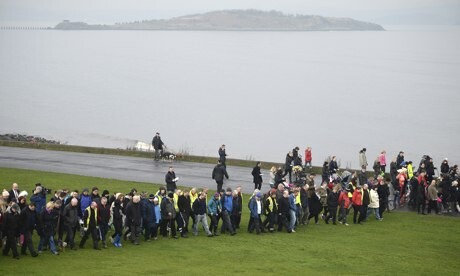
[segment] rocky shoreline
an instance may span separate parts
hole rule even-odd
[[[56,144],[58,145],[62,143],[59,141],[51,140],[37,136],[28,135],[22,134],[0,134],[0,140],[3,141],[11,141],[22,142],[33,143],[52,144]]]

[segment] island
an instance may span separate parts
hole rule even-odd
[[[109,25],[96,24],[92,25],[84,22],[73,22],[69,20],[65,20],[54,27],[55,30],[159,30],[182,31],[384,31],[383,27],[374,23],[360,21],[349,18],[344,18],[326,17],[315,15],[299,15],[287,14],[277,11],[243,10],[225,10],[221,11],[216,11],[200,14],[182,16],[169,19],[148,20],[120,23]]]

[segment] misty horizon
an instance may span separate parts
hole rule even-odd
[[[254,0],[244,1],[218,1],[202,0],[196,1],[192,4],[186,1],[178,0],[161,0],[153,2],[145,0],[136,1],[134,6],[132,2],[121,0],[116,1],[100,0],[96,2],[85,0],[64,2],[55,0],[36,1],[28,0],[21,1],[5,0],[0,3],[0,26],[10,25],[51,27],[64,20],[83,22],[90,24],[111,24],[146,20],[169,19],[177,17],[223,10],[243,10],[252,9],[266,11],[279,11],[286,14],[317,15],[327,17],[352,18],[356,20],[385,25],[460,25],[460,2],[455,0],[437,1],[432,0],[412,1],[386,1],[382,3],[372,3],[360,0],[343,1],[333,0],[326,3],[313,1],[288,0],[283,2]]]

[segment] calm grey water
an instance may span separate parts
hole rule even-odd
[[[394,158],[401,149],[406,152],[406,158],[418,162],[423,153],[433,155],[437,164],[446,156],[453,163],[460,163],[460,126],[459,122],[460,86],[460,28],[422,30],[395,30],[383,32],[193,32],[137,31],[0,31],[0,132],[16,132],[38,135],[74,144],[126,148],[137,140],[150,142],[155,131],[160,131],[167,146],[175,151],[184,149],[194,154],[215,156],[220,145],[225,142],[230,157],[284,162],[285,153],[297,145],[304,149],[308,144],[313,147],[314,164],[319,165],[329,155],[336,154],[343,166],[358,167],[358,150],[368,148],[368,158],[371,162],[383,148],[387,150],[387,159]]]

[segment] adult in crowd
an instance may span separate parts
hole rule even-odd
[[[161,133],[157,132],[156,133],[152,140],[152,145],[154,149],[155,153],[154,154],[154,158],[156,161],[160,159],[163,151],[163,148],[164,144],[160,136],[160,134]]]
[[[212,174],[212,180],[213,178],[216,182],[217,186],[217,191],[221,191],[223,186],[224,177],[228,179],[230,179],[229,178],[228,174],[224,165],[223,165],[221,160],[219,160],[217,164],[214,168]]]
[[[253,169],[251,173],[253,177],[254,189],[256,189],[261,190],[262,182],[263,182],[261,170],[261,166],[262,166],[261,162],[257,162],[255,167]]]

